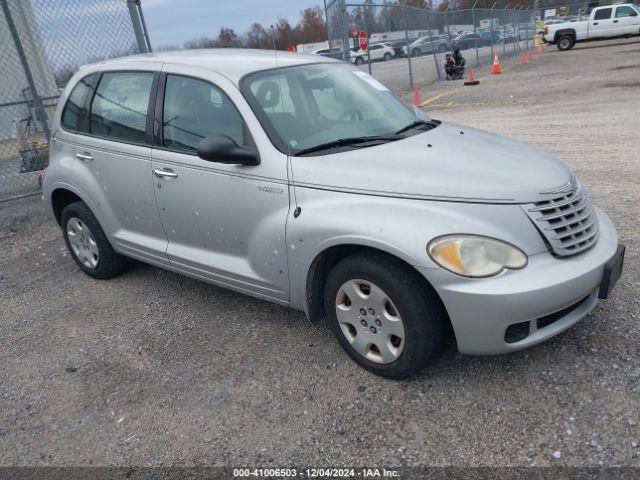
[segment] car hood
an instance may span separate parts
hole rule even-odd
[[[357,148],[342,152],[319,156],[294,157],[292,161],[294,185],[346,192],[407,198],[495,203],[527,203],[537,201],[545,197],[541,193],[565,185],[573,175],[564,164],[552,156],[526,144],[504,138],[484,131],[443,122],[436,128],[401,140],[366,148]]]

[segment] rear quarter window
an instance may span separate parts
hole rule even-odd
[[[85,113],[83,110],[85,102],[92,89],[98,74],[92,74],[83,78],[76,84],[68,98],[63,110],[61,118],[61,124],[64,129],[71,131],[78,131],[81,127],[81,118]]]

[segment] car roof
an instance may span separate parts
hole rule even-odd
[[[242,77],[253,72],[281,67],[318,63],[340,62],[340,60],[315,55],[281,51],[248,49],[220,48],[218,49],[203,49],[172,51],[136,55],[107,60],[96,65],[114,66],[130,62],[156,64],[168,64],[190,66],[208,69],[225,76],[237,84]]]

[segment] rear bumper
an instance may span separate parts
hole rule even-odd
[[[471,279],[458,276],[444,270],[420,269],[439,294],[448,312],[454,330],[459,351],[468,354],[498,354],[519,350],[543,341],[565,330],[586,316],[598,304],[598,292],[605,263],[615,255],[618,245],[617,234],[609,218],[596,208],[600,229],[598,243],[589,250],[569,258],[558,259],[547,252],[531,256],[527,267],[519,271],[508,270],[499,276],[482,279]],[[529,322],[530,327],[527,335],[521,340],[509,343],[505,339],[505,333],[511,324]],[[541,318],[565,310],[560,317],[549,323],[549,317],[538,322]]]

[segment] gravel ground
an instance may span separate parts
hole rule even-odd
[[[599,465],[640,466],[640,326],[638,235],[640,192],[638,145],[640,100],[637,40],[582,45],[570,52],[549,51],[540,61],[508,69],[501,77],[482,77],[478,87],[459,87],[459,82],[431,85],[426,110],[435,117],[485,129],[536,144],[553,153],[573,167],[597,204],[610,214],[628,248],[625,272],[613,296],[575,327],[542,345],[508,356],[468,357],[449,350],[437,363],[412,381],[390,382],[366,373],[343,355],[325,324],[308,325],[302,314],[148,266],[137,265],[113,281],[95,281],[80,273],[65,251],[59,228],[31,201],[0,210],[5,219],[13,215],[12,209],[35,209],[32,219],[0,232],[0,465],[307,465],[311,466],[370,465],[466,465],[470,466]]]

